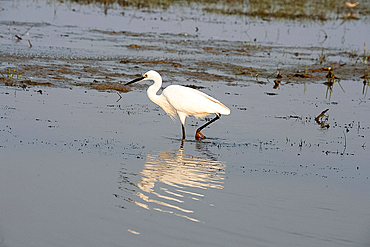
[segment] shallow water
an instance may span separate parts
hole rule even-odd
[[[195,142],[192,134],[198,121],[189,117],[187,127],[187,141],[180,143],[180,123],[174,123],[147,99],[144,92],[129,92],[117,104],[118,94],[79,89],[64,89],[42,88],[42,95],[35,90],[25,91],[1,87],[1,177],[1,228],[4,246],[57,246],[145,245],[166,246],[176,245],[199,246],[224,246],[232,243],[236,246],[285,246],[289,245],[306,246],[365,246],[369,244],[368,233],[370,222],[368,207],[370,202],[368,154],[369,132],[369,98],[361,99],[361,89],[349,83],[346,94],[334,87],[331,103],[325,99],[325,85],[308,85],[305,94],[303,85],[293,85],[282,88],[277,96],[269,96],[270,86],[229,87],[221,86],[218,91],[238,91],[240,97],[261,96],[262,101],[249,103],[247,112],[231,105],[236,95],[214,93],[231,108],[233,114],[224,117],[203,133],[210,138]],[[322,129],[311,119],[318,109],[330,108],[329,129]],[[347,145],[343,145],[343,132],[348,126]],[[352,115],[351,122],[346,121],[348,113]],[[348,112],[356,107],[356,112]],[[301,118],[293,117],[292,112]]]
[[[235,246],[369,246],[370,169],[368,152],[370,125],[368,84],[363,84],[360,78],[366,68],[361,49],[369,34],[366,19],[346,21],[333,19],[326,22],[270,21],[212,14],[200,15],[184,6],[179,13],[170,7],[166,12],[113,8],[105,15],[103,9],[92,5],[13,1],[1,1],[0,23],[4,25],[0,31],[2,84],[0,92],[0,246]],[[127,80],[149,69],[157,69],[162,73],[165,84],[193,84],[230,107],[231,113],[202,131],[208,138],[197,142],[194,137],[195,128],[206,121],[188,117],[186,127],[186,140],[182,142],[180,122],[174,122],[148,99],[144,87],[120,88],[130,92],[117,94],[114,89],[99,91],[91,89]],[[343,79],[329,87],[325,84],[327,71],[321,69],[327,66],[335,66],[335,74]],[[21,32],[34,25],[24,39],[18,40],[10,35],[7,27]],[[284,75],[278,88],[273,87],[278,67]],[[317,58],[323,49],[329,56],[321,65]],[[293,74],[305,74],[305,70],[314,77],[301,79]],[[327,109],[326,115],[317,122],[314,118]],[[323,43],[321,27],[329,35]],[[7,68],[13,75],[8,77]]]
[[[367,16],[361,16],[360,20],[346,19],[342,17],[346,12],[338,13],[336,17],[324,22],[299,20],[281,20],[252,18],[245,16],[229,16],[203,13],[202,6],[195,5],[183,6],[171,6],[167,9],[123,9],[114,5],[104,14],[105,8],[93,5],[64,4],[55,2],[11,1],[1,1],[0,32],[2,51],[0,70],[5,75],[15,69],[18,63],[19,72],[26,79],[40,83],[47,82],[59,86],[82,85],[87,86],[95,81],[103,83],[113,83],[130,80],[130,76],[139,74],[151,69],[156,69],[162,73],[167,82],[176,77],[175,82],[183,84],[188,82],[206,83],[210,81],[237,82],[253,81],[256,74],[264,81],[274,78],[278,69],[291,76],[300,71],[332,66],[339,77],[358,80],[364,74],[364,44],[370,37],[368,30],[370,25]],[[314,82],[321,75],[313,74],[315,80],[304,78]],[[292,81],[303,81],[294,77]],[[363,1],[364,7],[370,4]],[[15,35],[22,37],[20,41]]]

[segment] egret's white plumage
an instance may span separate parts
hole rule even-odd
[[[159,73],[153,70],[147,72],[141,77],[130,82],[126,83],[126,85],[143,80],[151,80],[155,83],[149,87],[147,91],[147,94],[150,100],[159,106],[173,119],[178,115],[182,125],[183,139],[185,139],[185,120],[187,116],[194,116],[198,118],[203,118],[214,113],[216,117],[204,125],[197,129],[196,136],[197,138],[204,137],[200,131],[211,123],[220,118],[220,115],[229,115],[231,110],[214,98],[202,92],[191,88],[178,85],[171,85],[163,90],[162,94],[156,95],[162,85],[162,79]]]

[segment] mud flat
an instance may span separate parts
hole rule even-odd
[[[0,108],[0,246],[297,246],[369,246],[370,173],[369,158],[370,132],[370,98],[367,74],[368,69],[366,43],[369,28],[366,13],[356,13],[360,19],[343,19],[343,14],[327,15],[325,20],[278,19],[274,16],[256,17],[235,15],[216,5],[209,5],[207,10],[191,5],[138,9],[114,5],[105,9],[98,5],[81,5],[70,3],[14,1],[1,3]],[[164,77],[164,86],[174,83],[195,87],[215,97],[230,107],[231,113],[203,131],[207,138],[197,142],[194,137],[195,128],[206,121],[188,117],[186,141],[182,141],[180,122],[174,122],[146,97],[146,84],[127,88],[121,84],[149,69],[157,69]],[[11,35],[25,33],[21,39]]]

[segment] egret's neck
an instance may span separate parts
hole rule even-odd
[[[154,84],[149,87],[147,91],[148,98],[153,102],[158,105],[159,105],[159,103],[158,101],[160,97],[160,95],[157,95],[157,93],[161,87],[162,83],[162,79],[161,78],[157,78],[154,80]]]

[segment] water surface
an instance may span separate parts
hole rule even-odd
[[[359,20],[342,18],[342,13],[333,14],[325,21],[293,19],[256,18],[246,15],[227,15],[206,11],[194,4],[147,9],[125,8],[115,5],[105,9],[99,5],[80,5],[72,3],[20,1],[1,1],[0,56],[0,206],[0,246],[265,246],[369,246],[370,216],[368,210],[370,203],[368,150],[370,129],[368,83],[359,78],[368,70],[362,44],[369,39],[367,16],[360,16]],[[231,113],[202,131],[208,138],[197,142],[194,137],[195,129],[206,120],[187,118],[185,142],[181,140],[180,121],[174,122],[146,97],[146,85],[127,88],[121,84],[150,69],[156,69],[162,74],[165,86],[172,84],[192,85],[220,100],[231,109]],[[333,67],[337,79],[328,83],[326,67]],[[274,81],[279,70],[283,75],[278,86]],[[21,40],[11,35],[24,33]],[[327,109],[322,118],[315,119]]]

